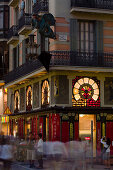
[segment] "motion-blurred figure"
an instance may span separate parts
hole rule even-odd
[[[29,135],[28,143],[27,156],[27,160],[28,160],[30,164],[30,168],[33,168],[34,166],[34,162],[36,157],[35,154],[35,150],[34,145],[33,136],[31,132]]]
[[[40,169],[41,168],[42,170],[43,166],[43,144],[42,135],[40,132],[38,135],[38,140],[35,146],[38,160],[39,166],[40,167],[36,167]]]
[[[11,170],[11,165],[13,158],[13,147],[10,142],[8,136],[6,139],[3,135],[0,148],[0,158],[3,163],[3,168],[1,169],[6,170]]]

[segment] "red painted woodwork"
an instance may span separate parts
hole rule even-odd
[[[51,118],[51,113],[49,116],[49,141],[51,141],[51,123],[52,125]]]
[[[35,132],[35,137],[37,140],[37,115],[35,121],[36,121]]]
[[[9,133],[11,136],[12,132],[12,121],[13,120],[9,119],[9,126],[10,128]]]
[[[39,117],[39,133],[42,133],[42,139],[43,137],[43,117]]]
[[[23,139],[23,122],[24,122],[22,117],[21,122],[21,136]]]
[[[101,122],[97,122],[96,125],[96,138],[97,146],[96,144],[97,148],[97,155],[100,155],[101,153],[101,145],[100,141],[101,137]]]
[[[74,139],[77,140],[79,139],[79,122],[75,122],[74,124],[75,128],[75,135]]]
[[[53,114],[52,117],[52,141],[60,141],[60,116],[57,114]]]
[[[69,122],[65,121],[65,123],[63,120],[62,125],[62,142],[68,142],[69,140]]]
[[[110,150],[111,155],[113,155],[113,148],[112,144],[113,138],[113,122],[106,122],[106,137],[109,137],[111,141],[111,145]]]

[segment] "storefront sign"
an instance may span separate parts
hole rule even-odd
[[[88,137],[85,137],[85,140],[90,140],[92,138]]]

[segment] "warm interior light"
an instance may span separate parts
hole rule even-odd
[[[85,115],[81,114],[78,116],[82,117]]]

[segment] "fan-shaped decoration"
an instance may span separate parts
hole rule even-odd
[[[100,105],[99,89],[99,81],[97,80],[92,79],[94,78],[82,77],[78,77],[74,79],[73,82],[72,86],[73,90],[72,100],[73,106],[85,106],[89,107],[87,106],[99,107]]]

